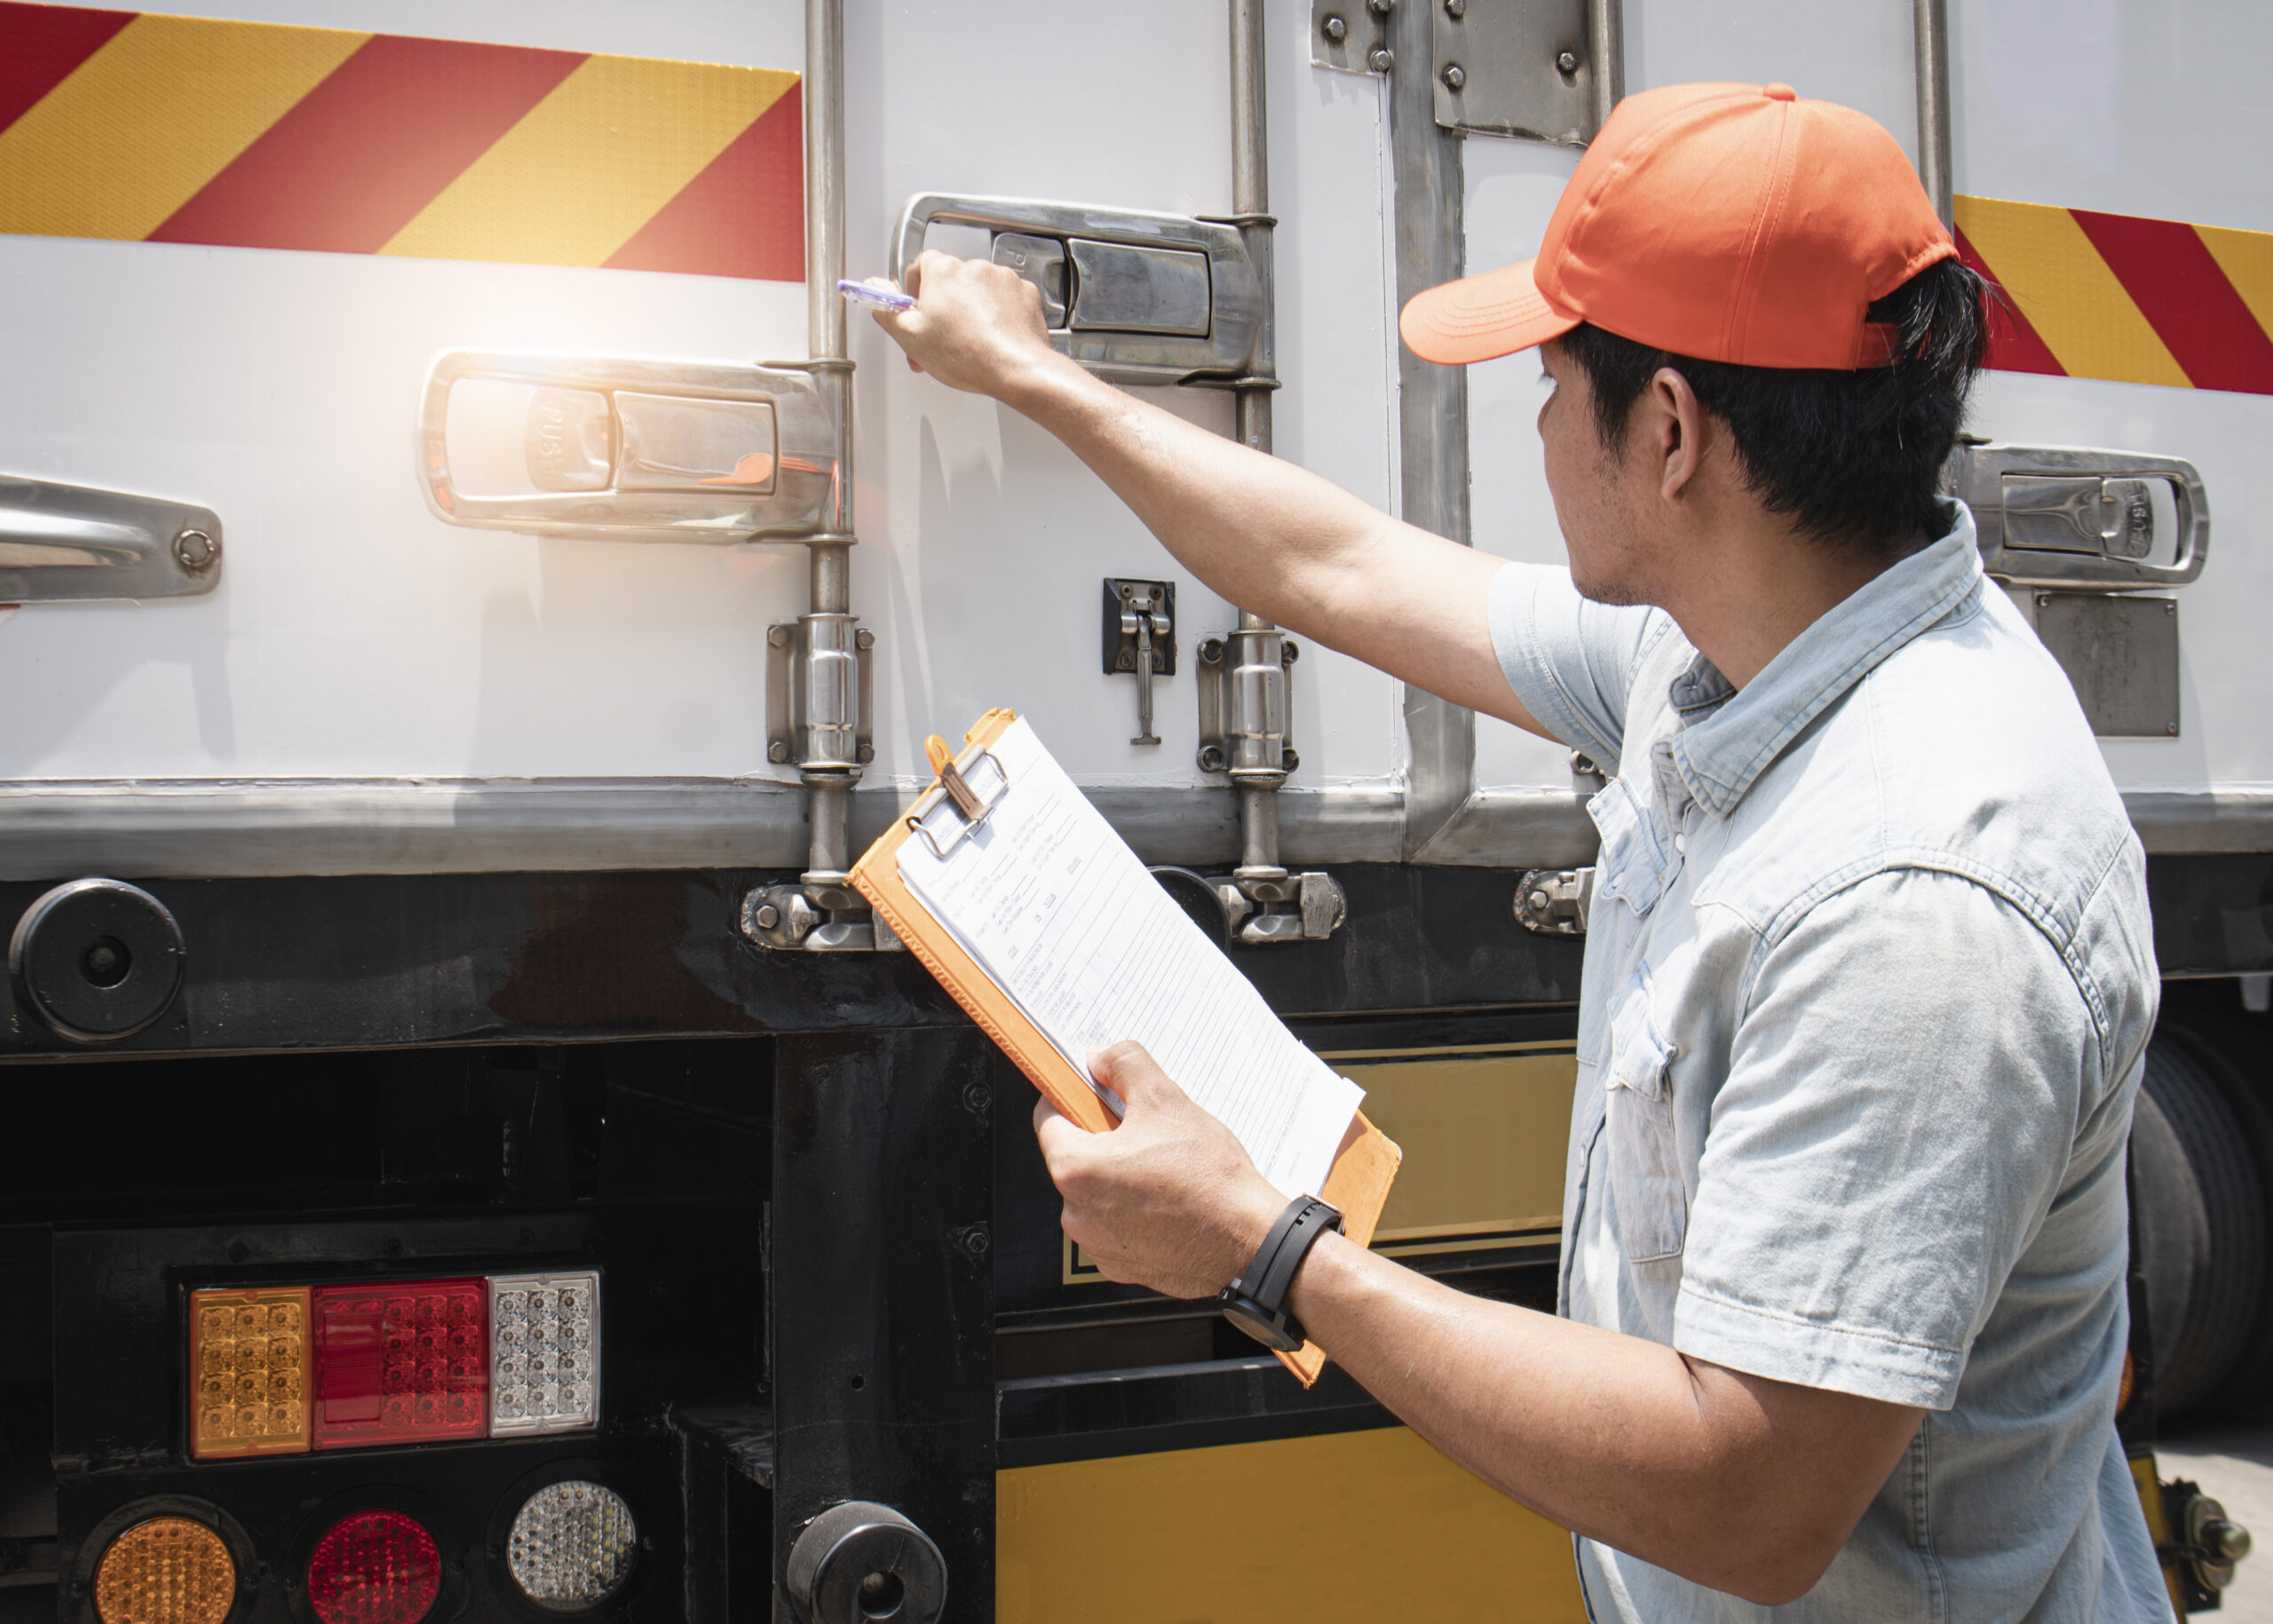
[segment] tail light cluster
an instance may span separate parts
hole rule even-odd
[[[569,1478],[545,1484],[523,1499],[511,1521],[503,1567],[512,1584],[536,1608],[563,1616],[591,1612],[616,1597],[630,1577],[640,1537],[630,1506],[614,1489],[592,1480]],[[257,1565],[250,1550],[234,1551],[212,1525],[192,1516],[167,1513],[129,1524],[112,1539],[97,1561],[92,1592],[99,1624],[225,1624],[239,1599],[242,1573]],[[421,1624],[437,1611],[447,1569],[437,1537],[417,1517],[399,1509],[375,1507],[341,1516],[315,1541],[301,1576],[308,1605],[320,1624]]]
[[[200,1460],[589,1430],[598,1422],[599,1324],[598,1273],[574,1271],[442,1279],[194,1291],[190,1301],[191,1454]]]

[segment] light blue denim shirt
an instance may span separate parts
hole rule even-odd
[[[1927,1408],[1907,1453],[1818,1585],[1794,1604],[1769,1610],[1694,1584],[1596,1541],[1579,1541],[1580,1572],[1596,1620],[2166,1620],[2171,1611],[2112,1421],[2126,1336],[2125,1145],[2158,995],[2142,852],[2065,677],[1979,565],[1971,516],[1953,503],[1946,535],[1889,569],[1810,627],[1738,693],[1660,612],[1587,603],[1561,570],[1510,564],[1494,581],[1490,619],[1502,668],[1532,714],[1614,774],[1590,806],[1603,837],[1588,942],[1564,1209],[1562,1311],[1741,1371]]]

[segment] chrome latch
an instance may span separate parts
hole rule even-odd
[[[448,523],[582,539],[723,543],[804,538],[850,530],[837,456],[848,369],[842,364],[762,366],[455,350],[435,359],[425,386],[419,424],[420,479],[431,511]]]
[[[1944,471],[1944,487],[1966,503],[1974,515],[1984,570],[2003,581],[2029,585],[2093,585],[2106,590],[2166,587],[2194,581],[2202,572],[2209,540],[2209,512],[2202,478],[2192,463],[2174,457],[2083,448],[2040,448],[1979,442],[1960,445]]]
[[[1587,933],[1596,870],[1591,866],[1571,870],[1531,869],[1523,874],[1517,883],[1513,912],[1517,923],[1537,934],[1577,937]]]
[[[0,604],[100,599],[148,599],[207,594],[217,585],[221,572],[222,526],[212,510],[163,499],[0,474]]]
[[[1299,646],[1275,629],[1243,630],[1204,639],[1198,647],[1199,765],[1204,772],[1228,772],[1235,784],[1277,788],[1300,764],[1289,736],[1291,673],[1299,654]]]
[[[1323,872],[1291,873],[1278,862],[1276,794],[1300,761],[1290,741],[1291,677],[1300,647],[1276,627],[1245,627],[1202,641],[1198,648],[1199,764],[1203,772],[1226,773],[1242,800],[1242,861],[1231,875],[1209,877],[1230,915],[1234,939],[1248,944],[1325,939],[1347,918],[1347,897],[1337,882]]]
[[[1153,677],[1176,675],[1176,646],[1174,638],[1174,582],[1109,577],[1105,578],[1102,619],[1103,669],[1106,675],[1132,672],[1136,679],[1139,734],[1129,741],[1133,744],[1155,747],[1162,741],[1153,734]]]
[[[904,945],[882,915],[875,914],[849,885],[819,885],[804,883],[758,887],[745,894],[738,916],[738,929],[752,947],[780,951],[860,953],[904,950]]]
[[[1038,288],[1051,345],[1097,375],[1123,384],[1202,383],[1268,384],[1276,380],[1271,313],[1271,219],[1261,216],[1220,220],[1028,199],[924,193],[908,199],[893,238],[889,273],[903,284],[934,223],[989,230],[992,257]]]
[[[815,613],[768,627],[767,732],[769,760],[776,764],[796,764],[803,772],[855,773],[873,760],[873,631],[859,628],[854,615]]]

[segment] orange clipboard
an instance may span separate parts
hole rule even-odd
[[[944,787],[938,780],[910,813],[900,818],[853,864],[850,882],[939,982],[1061,1113],[1089,1131],[1110,1131],[1117,1121],[1090,1085],[918,900],[900,877],[897,853],[915,831],[915,817]],[[1402,1157],[1400,1149],[1361,1114],[1355,1115],[1319,1194],[1343,1214],[1347,1235],[1361,1246],[1369,1246]],[[1314,1382],[1325,1365],[1325,1351],[1307,1342],[1299,1351],[1276,1355],[1306,1388]],[[991,747],[1017,718],[1009,709],[990,709],[965,736],[966,746]]]

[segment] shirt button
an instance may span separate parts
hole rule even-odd
[[[1676,833],[1673,840],[1673,845],[1677,854],[1685,855],[1685,839],[1683,835]]]

